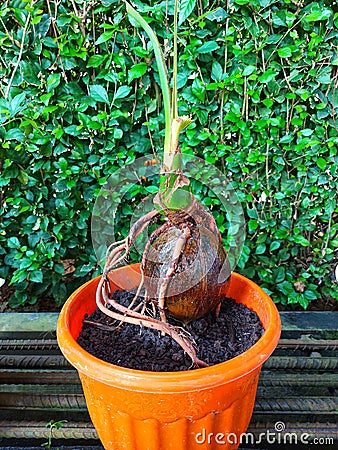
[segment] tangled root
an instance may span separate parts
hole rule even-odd
[[[188,238],[190,237],[190,228],[184,223],[181,235],[177,239],[174,247],[172,256],[168,267],[166,272],[164,276],[160,281],[159,286],[158,303],[158,307],[160,314],[161,320],[166,323],[166,318],[164,309],[165,303],[165,297],[167,290],[168,285],[175,272],[179,260],[181,256]]]
[[[140,218],[131,228],[128,236],[123,240],[114,243],[108,247],[106,257],[106,261],[103,274],[105,276],[124,259],[128,256],[130,250],[135,240],[151,222],[159,216],[158,211],[153,210],[148,213]]]
[[[137,221],[132,227],[126,239],[115,243],[108,248],[103,273],[96,291],[96,302],[99,309],[105,314],[122,324],[126,322],[132,324],[157,330],[168,335],[178,343],[191,359],[194,367],[207,367],[206,363],[198,358],[194,347],[184,329],[168,323],[165,311],[168,287],[170,282],[182,268],[180,265],[189,240],[191,248],[191,242],[196,234],[193,222],[188,214],[184,211],[166,214],[166,221],[151,233],[144,250],[141,265],[141,280],[134,298],[128,307],[121,305],[113,299],[108,273],[127,257],[136,239],[148,225],[154,222],[159,218],[160,214],[157,210],[152,210]],[[162,266],[162,273],[153,280],[152,274],[145,276],[145,271],[149,272],[150,263],[148,257],[155,242],[166,241],[166,233],[174,229],[176,234],[169,258],[167,250],[165,250],[166,265]],[[206,225],[212,236],[216,236],[216,247],[220,244],[221,240],[217,227],[211,215],[194,205],[197,211],[197,221],[209,222]],[[146,306],[150,302],[153,306],[155,317],[156,307],[160,317],[160,321],[148,313]],[[149,278],[156,287],[156,294],[152,293]],[[145,298],[140,300],[140,295],[142,287],[145,287]],[[216,304],[207,305],[209,309],[220,304],[215,295]],[[96,323],[91,325],[107,329],[107,326]],[[207,282],[203,278],[202,283],[205,291]],[[112,331],[115,327],[109,327]],[[158,266],[156,262],[152,265]],[[219,249],[216,254],[219,256]],[[204,269],[204,262],[201,263]],[[148,280],[146,286],[145,279]]]
[[[125,322],[139,326],[143,326],[160,331],[167,334],[177,342],[186,353],[190,356],[195,367],[205,367],[208,365],[199,359],[193,346],[189,339],[179,327],[175,327],[169,324],[148,316],[143,313],[138,313],[136,310],[129,307],[124,307],[107,295],[107,291],[109,289],[109,280],[102,277],[99,283],[96,294],[96,301],[97,305],[101,311],[110,317],[118,321]],[[101,296],[101,292],[105,301],[105,305],[102,303]],[[111,305],[116,311],[110,309],[106,305]],[[108,289],[107,288],[107,282],[108,284]]]

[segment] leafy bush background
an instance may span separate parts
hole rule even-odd
[[[206,159],[226,173],[238,192],[248,221],[247,241],[237,270],[256,280],[280,303],[300,303],[305,309],[311,300],[321,297],[338,298],[337,287],[331,275],[337,261],[338,109],[338,7],[329,1],[230,0],[226,1],[182,0],[180,36],[180,112],[191,114],[196,120],[185,133],[182,150]],[[35,302],[38,295],[52,295],[61,304],[71,290],[98,271],[90,236],[90,218],[96,195],[111,173],[146,153],[151,156],[161,150],[163,122],[157,72],[152,52],[142,32],[131,25],[120,0],[85,1],[81,0],[7,0],[0,7],[0,86],[1,234],[1,259],[0,276],[10,280],[15,289],[11,306]],[[169,23],[166,19],[166,2],[147,0],[145,6],[135,0],[134,4],[145,15],[165,45],[166,55],[170,53],[171,41],[166,40],[172,18],[172,2],[169,2]],[[133,211],[132,201],[156,190],[156,186],[142,184],[125,197],[118,220],[120,233],[126,236]],[[213,212],[221,231],[226,229],[226,220],[216,198],[208,196],[203,199]],[[70,276],[64,274],[64,260],[71,260],[77,270]],[[201,198],[207,193],[202,185],[196,194]]]

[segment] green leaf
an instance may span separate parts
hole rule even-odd
[[[16,237],[11,237],[7,239],[7,244],[9,248],[18,248],[16,249],[20,248],[20,243],[18,238]]]
[[[325,170],[326,166],[327,166],[327,162],[323,157],[319,157],[318,159],[317,157],[316,163],[319,168],[323,170]]]
[[[38,283],[41,283],[43,280],[43,274],[41,270],[34,270],[36,271],[29,272],[29,277],[30,281]]]
[[[285,268],[281,266],[277,268],[274,273],[274,279],[275,283],[279,283],[285,280]]]
[[[156,186],[149,186],[145,188],[146,191],[152,194],[154,194],[158,192],[158,187]]]
[[[24,61],[21,61],[20,65],[22,72],[23,77],[26,82],[33,85],[38,86],[40,85],[40,80],[38,76],[38,75],[41,71],[41,69],[40,65],[36,62],[27,61],[23,60]]]
[[[109,104],[109,102],[108,95],[106,90],[103,86],[99,85],[92,85],[89,87],[90,95],[94,100],[95,100],[99,102],[103,102],[107,104]]]
[[[19,181],[23,184],[27,184],[29,179],[29,178],[26,172],[22,170],[20,170],[19,173],[18,177]]]
[[[304,294],[307,300],[316,300],[318,298],[318,294],[315,291],[311,290],[306,290]]]
[[[24,134],[20,128],[12,128],[6,133],[5,138],[8,140],[15,140],[21,142],[22,142],[24,138]]]
[[[305,18],[308,22],[312,22],[317,21],[324,20],[328,19],[331,15],[331,10],[329,9],[325,9],[324,7],[324,9],[316,11],[314,11],[309,14],[305,16]]]
[[[220,63],[216,61],[214,61],[212,65],[212,67],[211,78],[215,81],[220,81],[222,78],[223,73],[223,69]]]
[[[129,94],[132,89],[132,87],[128,86],[120,86],[117,90],[114,99],[117,99],[124,98],[129,95]]]
[[[45,37],[47,34],[51,24],[51,16],[48,14],[43,14],[40,18],[39,22],[34,26],[34,31],[35,33],[40,39]]]
[[[143,63],[139,63],[131,67],[128,73],[128,83],[129,83],[133,80],[142,77],[146,72],[148,67],[146,63],[142,62]]]
[[[270,5],[270,4],[272,0],[259,0],[259,2],[260,6],[264,7],[264,8]]]
[[[102,5],[105,7],[109,7],[113,4],[116,3],[116,0],[101,0]]]
[[[259,255],[264,254],[266,250],[266,245],[264,244],[259,244],[256,248],[256,249],[255,253]]]
[[[68,162],[64,157],[60,157],[56,164],[57,166],[62,172],[66,171],[66,170],[68,166]]]
[[[302,246],[306,247],[310,245],[310,242],[304,236],[300,235],[295,235],[297,236],[293,236],[293,241],[296,243],[301,245]]]
[[[195,113],[199,121],[202,126],[205,126],[208,120],[208,111],[201,109],[197,109]]]
[[[22,292],[16,291],[15,294],[10,297],[9,302],[8,302],[10,307],[14,309],[20,307],[18,306],[24,305],[24,304],[28,297],[27,292]]]
[[[116,139],[121,139],[123,136],[123,131],[121,129],[115,128],[114,130],[113,137]]]
[[[185,86],[188,80],[188,78],[187,74],[183,72],[179,72],[177,75],[177,85],[178,89],[180,89]]]
[[[98,39],[96,40],[95,44],[98,45],[107,41],[111,39],[113,36],[115,32],[115,30],[110,30],[112,31],[107,31],[100,35]]]
[[[147,113],[150,114],[156,110],[157,106],[157,101],[155,97],[150,103],[148,107],[147,108]]]
[[[178,21],[178,25],[181,25],[190,15],[194,9],[196,4],[196,0],[181,0],[179,7],[179,14]]]
[[[273,105],[274,101],[272,99],[268,98],[267,98],[262,101],[262,103],[268,108],[269,108]],[[273,120],[277,120],[279,119],[271,119],[271,124],[274,125]],[[278,120],[277,122],[276,125],[278,126],[279,124]]]
[[[280,143],[284,143],[285,144],[290,143],[293,139],[293,135],[291,134],[287,134],[289,135],[284,135],[279,141]]]
[[[89,58],[87,65],[88,69],[89,67],[93,67],[95,68],[101,65],[106,59],[108,55],[94,55]]]
[[[295,293],[294,289],[291,283],[287,281],[283,281],[283,282],[277,284],[277,288],[285,295],[288,296]]]
[[[258,219],[258,213],[256,209],[254,208],[250,209],[249,207],[247,210],[247,212],[248,216],[252,219]]]
[[[292,56],[292,52],[290,47],[284,47],[279,49],[278,48],[277,52],[279,56],[280,57],[287,58]]]
[[[26,269],[19,269],[14,272],[14,273],[9,284],[10,286],[14,284],[19,282],[19,283],[26,279],[26,273],[27,273]]]
[[[58,48],[58,46],[56,42],[55,43],[55,39],[49,36],[45,36],[42,41],[43,41],[44,46],[50,48]]]
[[[309,304],[309,302],[305,295],[303,294],[298,294],[298,303],[302,306],[304,310],[306,310]]]
[[[51,92],[54,89],[60,84],[61,74],[62,73],[55,73],[50,75],[49,75],[47,79],[47,92]]]
[[[249,76],[255,71],[256,67],[252,65],[247,65],[246,67],[245,65],[243,72],[243,76]]]
[[[210,12],[206,17],[207,19],[211,21],[215,21],[220,22],[229,16],[228,14],[223,8],[219,7],[214,11]]]
[[[258,77],[258,80],[262,83],[267,83],[273,80],[274,80],[275,76],[276,76],[276,72],[272,69],[268,69],[268,70],[264,72],[261,76]]]
[[[288,237],[288,230],[280,228],[281,229],[277,229],[275,233],[275,237],[278,239],[284,239]]]
[[[22,104],[26,97],[26,96],[25,92],[22,92],[22,93],[15,96],[10,102],[10,108],[9,106],[10,111],[10,115],[11,117],[15,116],[18,112],[22,110],[23,108]]]
[[[198,49],[198,52],[202,54],[209,53],[213,51],[218,49],[219,47],[219,45],[215,42],[217,41],[209,41],[204,44]]]
[[[334,197],[328,199],[325,205],[325,213],[329,215],[331,215],[335,210],[337,205],[336,200]]]
[[[192,86],[192,93],[202,102],[204,102],[205,96],[205,87],[202,82],[198,79],[196,78],[193,83]]]
[[[258,221],[254,219],[250,219],[248,222],[248,229],[250,233],[253,233],[258,227]]]
[[[307,137],[312,135],[314,131],[314,130],[307,128],[304,129],[300,131],[301,135],[306,136],[307,136]]]
[[[278,240],[274,241],[270,244],[270,251],[274,251],[279,249],[281,245],[281,241],[276,241]]]
[[[272,20],[273,24],[277,27],[285,27],[286,25],[286,17],[285,10],[277,10],[277,12],[273,12],[272,15]]]
[[[266,41],[268,45],[269,44],[275,44],[281,39],[282,35],[278,34],[273,34],[269,36]]]

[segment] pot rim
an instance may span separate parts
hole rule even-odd
[[[97,283],[101,276],[92,279],[81,286],[68,298],[59,315],[57,326],[57,337],[59,346],[66,359],[80,372],[105,384],[141,392],[154,392],[163,391],[164,393],[203,390],[221,384],[233,381],[246,375],[261,366],[274,350],[280,337],[281,325],[280,317],[276,306],[268,295],[255,282],[233,271],[231,282],[244,282],[264,304],[268,319],[264,333],[258,341],[246,351],[231,359],[208,367],[184,371],[168,372],[162,372],[146,371],[121,367],[101,360],[84,350],[76,341],[70,331],[70,311],[72,306],[87,285]],[[130,266],[124,266],[114,270],[121,271],[128,267],[139,266],[139,262]]]

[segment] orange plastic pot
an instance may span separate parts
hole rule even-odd
[[[84,315],[92,313],[96,307],[95,300],[95,293],[99,278],[89,281],[72,294],[65,304],[60,314],[57,327],[57,334],[59,345],[65,357],[79,372],[90,416],[105,450],[170,450],[237,449],[241,440],[240,435],[246,431],[252,415],[260,369],[264,362],[274,350],[278,342],[281,328],[279,314],[274,304],[267,294],[254,283],[241,275],[233,273],[227,295],[244,304],[256,312],[260,318],[265,330],[264,334],[255,345],[245,352],[229,361],[205,368],[181,372],[152,372],[127,369],[104,362],[89,354],[77,344],[76,339],[81,329]],[[115,269],[111,276],[116,288],[132,289],[137,286],[140,279],[138,264]]]

